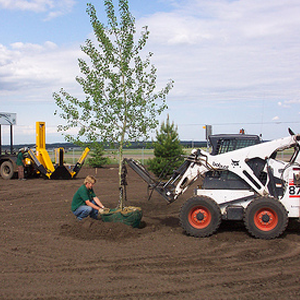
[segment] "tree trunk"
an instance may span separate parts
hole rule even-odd
[[[119,170],[118,174],[119,176],[119,205],[122,210],[123,210],[124,206],[124,188],[122,184],[122,175],[123,157],[123,143],[120,143],[119,150]]]

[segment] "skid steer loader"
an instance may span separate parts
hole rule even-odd
[[[158,181],[153,178],[143,165],[132,159],[127,159],[126,163],[148,183],[149,188],[156,191],[169,203],[173,202],[189,188],[199,177],[203,178],[201,186],[197,186],[192,197],[182,205],[180,213],[180,222],[182,227],[187,234],[196,237],[204,237],[209,236],[216,232],[222,220],[229,220],[244,221],[245,227],[252,236],[263,239],[271,239],[279,237],[286,229],[289,218],[300,218],[300,161],[298,156],[300,149],[300,134],[294,134],[289,128],[290,136],[266,142],[261,142],[258,136],[242,135],[227,135],[209,136],[212,149],[211,154],[201,149],[194,149],[184,162],[167,182]],[[290,157],[287,161],[283,156],[279,157],[278,153],[285,153],[290,150]]]

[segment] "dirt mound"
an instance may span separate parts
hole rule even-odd
[[[130,226],[121,223],[107,222],[103,222],[99,220],[95,220],[90,218],[86,218],[81,221],[73,220],[75,221],[68,224],[61,225],[60,232],[61,236],[68,236],[77,239],[89,241],[94,240],[122,241],[129,238],[135,239],[140,236],[141,232],[138,228],[133,228]]]
[[[178,214],[181,206],[193,194],[193,186],[178,200],[169,206],[155,191],[148,202],[147,186],[133,171],[128,170],[127,205],[141,207],[143,212],[142,227],[136,228],[120,223],[104,222],[87,218],[81,222],[77,221],[70,208],[73,195],[88,174],[95,175],[97,180],[94,190],[106,207],[115,208],[118,201],[118,168],[107,168],[95,170],[82,168],[77,179],[64,181],[56,180],[33,179],[21,182],[17,180],[4,181],[0,179],[0,218],[1,222],[0,239],[0,262],[1,266],[0,279],[0,299],[11,300],[35,300],[39,299],[52,300],[102,299],[109,300],[160,299],[164,300],[183,299],[237,299],[241,300],[264,299],[268,300],[285,299],[300,299],[300,225],[297,220],[291,221],[284,235],[278,239],[269,241],[254,239],[246,231],[243,222],[222,222],[217,232],[208,238],[198,239],[185,235],[179,224]]]

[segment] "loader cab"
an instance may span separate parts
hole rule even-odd
[[[213,135],[209,136],[209,141],[212,149],[211,151],[211,155],[217,155],[228,152],[247,147],[261,143],[261,139],[257,135],[239,134],[221,134],[217,135]],[[203,182],[202,189],[227,189],[240,190],[249,189],[249,185],[240,178],[235,174],[229,171],[216,170],[218,171],[208,171],[205,175]],[[262,170],[264,163],[255,162],[259,167],[256,173],[261,173],[261,168]]]
[[[217,155],[235,150],[246,147],[254,145],[261,143],[260,137],[256,135],[240,134],[221,134],[217,135],[213,135],[209,136],[209,141],[212,148],[211,155]]]

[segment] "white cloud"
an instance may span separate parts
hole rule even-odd
[[[300,3],[294,0],[290,0],[284,3],[278,0],[270,1],[251,0],[241,1],[225,1],[191,0],[189,1],[181,1],[174,11],[168,13],[160,12],[138,20],[138,26],[148,25],[150,32],[149,49],[155,53],[154,62],[166,77],[174,79],[176,83],[172,94],[176,93],[178,97],[186,97],[197,100],[204,98],[208,100],[244,99],[251,100],[271,99],[275,100],[292,97],[298,90],[298,82],[299,74],[296,66],[300,64],[299,54],[300,22],[298,16],[300,12]]]
[[[12,50],[16,50],[21,51],[24,53],[35,55],[38,53],[50,50],[54,50],[58,48],[56,44],[52,42],[48,41],[46,41],[43,45],[28,43],[19,42],[13,43],[11,45]]]
[[[290,99],[292,100],[287,100],[283,101],[283,104],[282,102],[278,102],[278,105],[284,108],[290,108],[295,105],[300,104],[300,100],[298,99]]]
[[[285,101],[286,104],[300,104],[300,99],[293,99]]]
[[[47,20],[52,19],[56,17],[70,12],[75,4],[75,0],[58,0],[60,1],[54,0],[0,0],[0,6],[4,9],[12,10],[31,11],[37,13],[47,13],[47,17],[44,19]]]
[[[290,0],[284,3],[278,0],[270,1],[251,0],[241,1],[229,1],[217,0],[215,1],[192,0],[188,1],[183,1],[175,10],[170,13],[161,12],[143,19],[141,21],[148,21],[149,28],[154,29],[156,34],[168,42],[177,36],[181,36],[183,32],[192,39],[202,43],[201,38],[208,38],[212,40],[229,42],[231,41],[244,43],[248,39],[278,37],[278,34],[284,34],[296,24],[300,23],[298,16],[299,10],[299,3],[294,0]]]
[[[53,42],[48,41],[41,45],[21,42],[12,44],[10,48],[0,45],[0,97],[4,95],[22,93],[26,102],[26,93],[30,101],[43,101],[41,92],[38,93],[37,90],[44,91],[49,94],[47,98],[51,97],[52,92],[62,87],[69,86],[76,84],[75,77],[78,73],[77,59],[82,54],[79,48],[69,48],[61,49]]]
[[[284,101],[282,104],[282,102],[278,102],[278,106],[280,106],[282,108],[290,108],[291,107],[288,103],[288,101]]]
[[[5,9],[14,10],[19,10],[32,11],[37,13],[46,11],[48,9],[53,7],[53,1],[45,0],[35,0],[29,1],[31,0],[0,0],[0,6]]]
[[[142,26],[143,22],[148,25],[151,33],[151,38],[157,43],[171,45],[184,45],[182,46],[198,44],[204,40],[212,39],[213,33],[207,30],[207,25],[203,22],[192,16],[180,16],[176,13],[172,12],[173,13],[157,13],[147,18],[143,18],[137,22]]]

